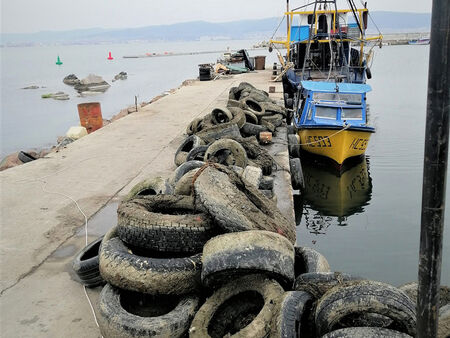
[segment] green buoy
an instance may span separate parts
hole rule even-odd
[[[63,61],[62,63],[58,54],[57,59],[56,65],[62,65],[63,63]]]

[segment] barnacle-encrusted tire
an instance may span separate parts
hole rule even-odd
[[[244,110],[245,117],[246,121],[246,123],[254,124],[258,124],[259,123],[258,118],[255,114],[250,111],[246,110]]]
[[[243,127],[241,128],[241,132],[246,136],[259,136],[260,132],[263,132],[268,131],[268,128],[264,126],[257,124],[249,123],[245,123]]]
[[[260,186],[259,184],[259,189],[264,190],[273,190],[274,184],[274,178],[270,176],[263,176],[261,179]]]
[[[227,102],[227,108],[233,107],[237,108],[241,108],[241,103],[237,100],[230,98],[229,99]]]
[[[294,278],[294,250],[292,245],[285,237],[272,232],[255,230],[236,233],[230,233],[217,236],[208,241],[203,248],[202,263],[202,272],[201,276],[203,284],[210,287],[216,287],[245,274],[254,273],[266,274],[275,279],[281,284],[291,289]]]
[[[236,232],[250,230],[266,230],[282,234],[294,244],[296,238],[294,226],[283,216],[275,204],[265,196],[255,187],[241,179],[236,173],[222,166],[217,165],[218,169],[210,167],[204,169],[194,183],[196,193],[205,208],[218,225],[229,232]]]
[[[405,293],[390,285],[384,283],[372,281],[363,281],[350,284],[341,288],[334,288],[327,292],[318,302],[315,314],[315,319],[318,336],[321,336],[333,330],[335,325],[349,315],[356,314],[366,314],[368,313],[377,314],[388,317],[393,320],[393,328],[401,332],[414,336],[416,331],[416,322],[415,305]]]
[[[153,296],[140,294],[116,288],[108,284],[103,289],[100,295],[99,304],[99,315],[98,320],[101,334],[106,338],[157,337],[184,337],[188,330],[191,322],[199,303],[198,297],[191,295],[178,297],[174,296]]]
[[[281,115],[281,119],[285,117],[286,117],[287,113],[286,109],[283,107],[277,104],[270,102],[265,102],[260,104],[263,107],[267,114],[272,114],[272,115],[276,114],[280,114]]]
[[[385,337],[394,338],[413,338],[409,335],[396,331],[384,328],[374,327],[348,327],[350,328],[345,328],[334,331],[322,336],[322,338],[387,338]]]
[[[407,294],[411,300],[415,303],[417,302],[418,290],[418,283],[416,282],[410,282],[399,286],[399,289]],[[442,285],[440,286],[439,295],[439,307],[442,307],[448,304],[450,304],[450,288],[446,286]]]
[[[227,108],[221,107],[215,107],[211,112],[211,117],[212,123],[216,125],[219,124],[226,123],[231,121],[233,117],[232,113]]]
[[[275,327],[271,336],[271,337],[290,338],[302,337],[302,326],[307,326],[306,323],[312,309],[313,298],[307,292],[297,291],[288,291],[283,296],[279,311],[275,320]]]
[[[290,160],[289,158],[290,169],[292,188],[296,190],[300,189],[301,190],[305,189],[304,188],[304,178],[302,170],[301,163],[299,158],[291,158]]]
[[[168,194],[172,193],[172,188],[168,182],[164,179],[160,177],[158,177],[151,179],[147,179],[140,182],[133,187],[124,199],[124,201],[129,201],[134,198],[138,198],[144,196],[151,195],[164,194]]]
[[[183,176],[188,172],[194,169],[202,167],[205,163],[202,161],[197,161],[193,160],[191,161],[187,161],[181,165],[175,170],[172,181],[172,184],[175,185],[179,180]]]
[[[440,308],[439,312],[438,333],[438,338],[448,338],[450,335],[450,304],[448,304]]]
[[[157,195],[153,196],[148,196],[120,204],[117,211],[118,217],[118,223],[117,230],[119,238],[128,244],[142,248],[153,250],[172,252],[200,252],[205,242],[215,235],[215,228],[210,218],[205,212],[206,211],[202,206],[194,204],[194,200],[192,196],[169,195]]]
[[[191,196],[193,191],[193,184],[195,177],[195,176],[199,169],[198,168],[192,170],[188,172],[179,180],[175,186],[174,193],[174,194],[179,195]]]
[[[235,165],[244,168],[246,167],[248,162],[248,158],[245,150],[239,142],[229,139],[220,139],[211,144],[208,148],[205,154],[204,161],[210,161],[226,165]]]
[[[257,139],[253,137],[242,139],[234,139],[237,141],[243,146],[246,152],[249,159],[255,165],[261,168],[263,172],[263,175],[270,175],[272,172],[273,160],[272,156],[268,152],[268,151],[259,145]]]
[[[288,134],[288,150],[290,157],[296,158],[300,157],[300,145],[298,141],[297,136],[295,135],[290,134],[289,136]]]
[[[99,259],[100,272],[103,278],[109,283],[122,289],[157,295],[161,294],[172,295],[178,295],[191,293],[199,290],[200,286],[201,262],[201,254],[196,254],[191,256],[171,258],[155,258],[136,255],[132,253],[134,249],[128,247],[117,237],[113,236],[108,240],[102,242]],[[155,256],[160,255],[154,251],[151,255]],[[115,227],[111,231],[115,231]]]
[[[345,282],[352,281],[360,281],[363,279],[356,276],[352,276],[348,274],[339,272],[313,272],[309,273],[304,273],[297,276],[295,282],[294,286],[294,290],[301,291],[305,291],[311,294],[316,299],[321,298],[326,292],[335,287],[344,285]]]
[[[273,313],[277,311],[281,297],[284,291],[280,285],[275,281],[259,275],[247,275],[231,282],[216,291],[199,309],[192,322],[189,332],[191,338],[220,337],[232,337],[236,338],[241,337],[268,337],[273,323]]]
[[[196,133],[196,135],[203,139],[206,143],[210,143],[216,140],[227,137],[236,138],[241,138],[241,134],[239,129],[240,127],[235,123],[225,123],[205,128],[199,132]],[[245,119],[244,122],[245,124]]]
[[[184,140],[177,150],[175,156],[175,165],[179,166],[180,165],[186,161],[186,158],[189,152],[190,151],[194,148],[198,146],[203,145],[204,143],[202,139],[195,135],[191,135]]]
[[[306,247],[295,247],[295,275],[296,277],[302,274],[307,273],[313,273],[330,272],[330,267],[328,262],[324,256],[320,253],[312,248]]]
[[[89,244],[80,251],[75,257],[72,263],[72,267],[82,283],[87,286],[95,286],[100,285],[103,281],[100,275],[99,268],[99,257],[98,259],[99,250],[103,237],[103,235]]]
[[[205,153],[209,146],[210,145],[203,145],[192,149],[188,154],[186,158],[186,162],[185,163],[189,161],[203,161]]]

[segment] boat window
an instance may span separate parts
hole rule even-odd
[[[359,94],[345,94],[335,93],[319,92],[315,92],[313,95],[313,99],[316,101],[342,101],[347,103],[348,104],[361,104],[362,100],[362,96]]]
[[[347,119],[353,119],[362,120],[362,109],[356,108],[348,109],[344,108],[342,109],[341,118],[342,120]]]
[[[322,118],[332,119],[336,119],[337,112],[337,108],[333,107],[329,107],[317,106],[316,107],[315,117]]]

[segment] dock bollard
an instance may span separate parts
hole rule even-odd
[[[98,129],[102,128],[103,124],[102,114],[100,104],[99,102],[91,102],[89,103],[84,103],[78,104],[78,111],[81,125],[86,128],[88,134]]]

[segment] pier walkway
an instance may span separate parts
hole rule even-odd
[[[211,108],[221,102],[226,103],[229,88],[245,81],[267,91],[269,85],[275,85],[277,89],[273,97],[282,97],[281,83],[270,83],[271,71],[267,70],[246,74],[236,75],[231,78],[205,82],[195,81],[178,89],[173,93],[69,145],[58,153],[51,153],[45,158],[0,172],[1,202],[1,228],[0,251],[1,262],[0,307],[0,334],[5,337],[100,337],[81,284],[74,281],[71,265],[74,255],[85,246],[84,229],[85,219],[80,210],[89,218],[88,228],[89,242],[105,232],[110,226],[95,227],[96,214],[109,204],[109,218],[114,222],[117,203],[136,183],[145,178],[153,176],[169,177],[175,168],[173,161],[175,152],[182,140],[187,125],[194,118],[209,113]],[[287,149],[278,149],[278,162],[288,166]],[[101,287],[87,291],[95,305]],[[292,212],[292,202],[289,198],[281,208],[285,212]]]

